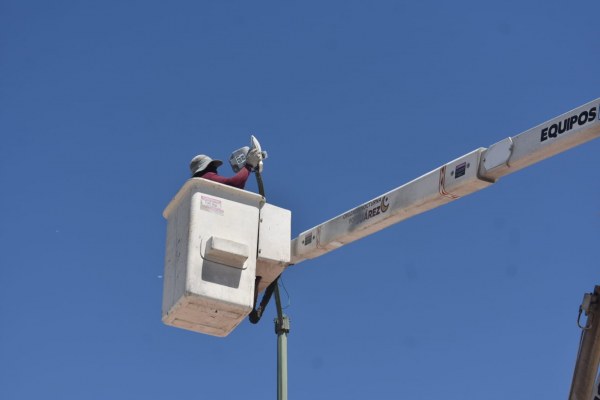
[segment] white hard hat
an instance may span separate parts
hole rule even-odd
[[[193,176],[198,173],[204,171],[211,163],[216,167],[218,167],[224,163],[220,160],[214,160],[208,156],[202,154],[196,156],[192,159],[190,163],[190,167],[191,175]]]

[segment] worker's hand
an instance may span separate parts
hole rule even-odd
[[[256,170],[259,165],[259,164],[262,159],[262,155],[258,151],[256,148],[249,151],[246,157],[246,164],[251,167],[252,170]]]

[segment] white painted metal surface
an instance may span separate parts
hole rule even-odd
[[[600,137],[600,98],[526,131],[516,136],[507,138],[493,145],[489,149],[481,148],[436,169],[414,180],[302,233],[291,242],[292,264],[317,257],[358,239],[365,237],[386,227],[489,186],[498,179],[549,157],[596,138]]]
[[[404,185],[367,202],[353,209],[303,233],[292,241],[292,264],[296,264],[306,259],[314,258],[408,218],[444,204],[489,186],[491,182],[479,178],[477,174],[481,154],[484,149],[478,149],[470,153],[424,175]]]
[[[249,249],[247,245],[229,240],[213,236],[211,236],[206,243],[202,259],[229,266],[243,269],[247,267],[246,262],[249,256]]]
[[[264,197],[253,193],[199,178],[193,178],[187,181],[162,214],[168,219],[163,296],[163,320],[165,324],[215,336],[226,336],[249,314],[253,307],[256,276],[260,276],[259,292],[276,279],[290,262],[291,211],[264,203]]]
[[[291,211],[268,204],[264,204],[261,208],[260,213],[259,238],[259,246],[257,264],[257,276],[262,276],[257,289],[260,293],[263,290],[280,275],[290,262],[291,219]]]
[[[263,196],[199,178],[188,180],[162,214],[168,219],[163,296],[163,322],[169,325],[217,336],[227,336],[249,313],[253,307],[258,237],[259,209],[263,201]]]
[[[596,138],[600,137],[600,98],[576,108],[508,139],[512,142],[512,148],[509,156],[505,163],[488,166],[485,162],[480,166],[479,174],[487,179],[494,180],[512,173],[576,146]],[[482,155],[484,160],[488,157],[487,152],[491,153],[497,144],[490,146],[489,150]]]

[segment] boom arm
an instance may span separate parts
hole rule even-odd
[[[487,187],[500,178],[578,145],[600,137],[600,98],[590,102],[513,137],[509,137],[487,148],[479,148],[424,175],[304,232],[291,241],[291,264],[296,264],[304,260],[318,257],[344,245],[369,235],[391,225]]]

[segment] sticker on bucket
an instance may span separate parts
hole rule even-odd
[[[224,212],[222,208],[221,200],[214,198],[206,196],[201,196],[201,203],[200,208],[205,211],[219,215],[224,215]]]

